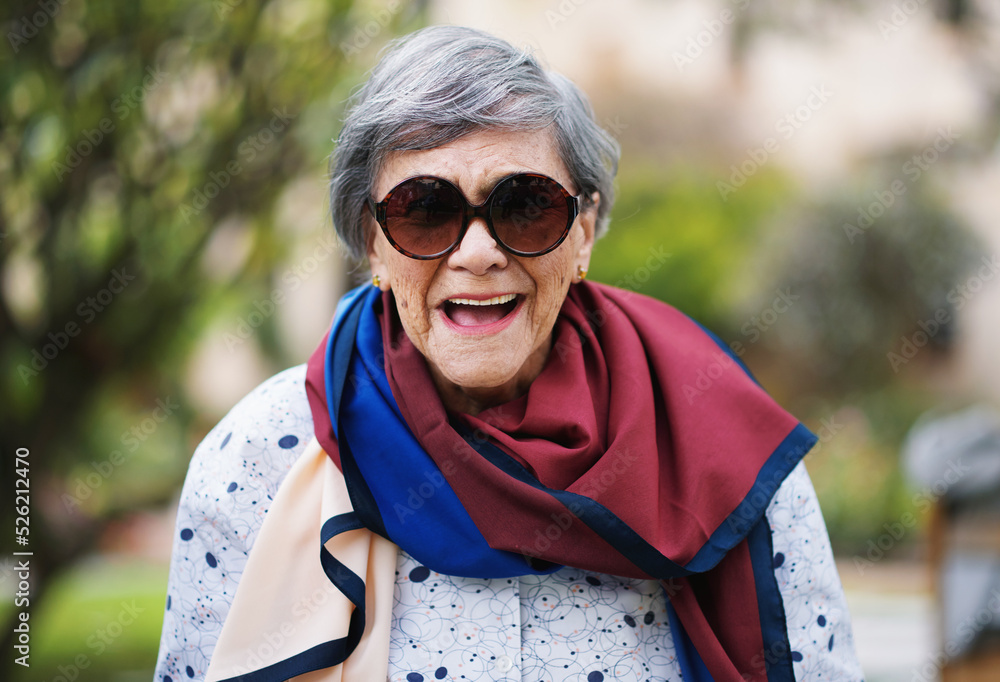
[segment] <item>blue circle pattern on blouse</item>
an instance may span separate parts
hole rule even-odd
[[[409,573],[409,578],[411,582],[418,583],[425,581],[430,575],[430,570],[425,566],[420,565],[412,569]]]

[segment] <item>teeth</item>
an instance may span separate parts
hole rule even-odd
[[[483,300],[476,300],[464,298],[456,298],[448,299],[449,303],[475,306],[483,306],[503,304],[511,301],[516,298],[516,294],[507,294],[505,295],[499,296]]]

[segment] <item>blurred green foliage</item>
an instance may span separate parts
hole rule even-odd
[[[0,270],[3,274],[0,302],[0,422],[5,448],[0,484],[13,491],[13,448],[30,451],[31,524],[28,549],[32,550],[32,613],[48,608],[47,588],[63,570],[91,552],[110,520],[171,500],[184,477],[196,419],[181,378],[194,345],[220,311],[250,308],[245,292],[269,291],[274,270],[295,246],[295,237],[277,229],[276,209],[283,194],[300,178],[322,178],[347,96],[382,44],[421,21],[422,3],[353,2],[349,0],[151,0],[7,2],[1,11],[5,37],[0,65]],[[206,249],[220,237],[249,246],[231,266],[221,269]],[[13,505],[3,505],[0,521],[12,527]],[[267,319],[258,332],[267,339],[275,321]],[[10,650],[12,628],[4,626],[4,648]]]
[[[870,544],[885,533],[885,524],[894,525],[907,513],[918,522],[907,526],[902,537],[892,537],[895,554],[905,558],[919,536],[919,526],[926,522],[927,506],[914,503],[919,491],[911,490],[899,467],[899,447],[907,432],[918,416],[935,405],[935,398],[929,391],[914,390],[912,386],[888,384],[880,388],[839,397],[822,405],[812,402],[811,409],[798,412],[814,430],[831,423],[839,429],[827,442],[823,442],[807,457],[806,464],[821,504],[824,516],[836,553],[849,556],[864,555]]]
[[[921,330],[921,324],[932,320],[927,356],[948,351],[957,331],[957,312],[968,303],[969,292],[961,294],[963,281],[985,250],[925,183],[915,185],[885,208],[876,197],[891,180],[873,181],[874,191],[845,192],[820,202],[800,202],[776,217],[755,258],[755,271],[764,292],[785,287],[800,296],[805,305],[796,305],[785,324],[764,340],[804,369],[795,381],[823,386],[830,395],[875,389],[896,381],[910,361],[892,362],[886,354],[899,351],[903,339]],[[764,304],[766,297],[751,297],[746,304],[752,308]],[[882,175],[891,178],[892,163],[885,161]]]
[[[800,201],[774,218],[774,227],[761,242],[753,268],[765,292],[783,288],[802,298],[762,339],[757,353],[773,359],[769,362],[782,370],[770,374],[798,416],[819,422],[836,415],[847,415],[850,425],[832,436],[826,451],[809,462],[836,550],[859,555],[907,513],[917,518],[904,537],[892,539],[896,552],[912,546],[929,506],[915,503],[922,491],[912,490],[899,469],[899,448],[910,427],[923,412],[938,405],[944,396],[935,395],[922,370],[947,361],[958,332],[959,314],[971,295],[964,286],[986,249],[948,208],[929,181],[904,184],[898,174],[900,154],[869,164],[867,186],[833,194],[824,201]],[[747,299],[750,308],[766,304],[767,293]],[[895,197],[886,190],[893,182],[900,193]],[[913,355],[902,348],[916,339]]]
[[[167,570],[164,566],[136,560],[121,562],[96,560],[82,562],[70,573],[55,581],[44,605],[33,613],[32,668],[16,668],[7,682],[31,682],[42,680],[73,679],[75,670],[78,680],[100,680],[115,682],[150,679],[161,628]]]
[[[742,261],[752,252],[763,228],[764,221],[789,199],[792,189],[787,181],[775,172],[763,172],[751,178],[743,188],[723,200],[715,186],[716,178],[706,169],[690,166],[663,168],[646,159],[622,168],[610,231],[596,244],[591,271],[596,279],[665,301],[706,325],[728,340],[736,331],[732,314],[738,292],[737,278],[742,269]]]

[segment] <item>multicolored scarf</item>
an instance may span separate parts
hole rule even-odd
[[[778,486],[817,439],[764,392],[729,349],[698,324],[666,304],[635,293],[587,282],[573,285],[557,319],[548,361],[525,395],[475,416],[448,412],[440,401],[425,360],[402,331],[391,295],[368,285],[350,292],[341,301],[330,332],[308,363],[307,388],[318,440],[344,476],[355,517],[332,519],[323,528],[323,539],[363,526],[388,539],[436,572],[482,578],[551,573],[565,565],[614,575],[661,580],[668,596],[671,628],[685,680],[794,680],[783,606],[774,574],[770,530],[764,512]],[[364,594],[328,552],[322,557],[327,575],[354,603],[363,630]],[[355,627],[337,651],[348,657],[360,634]]]

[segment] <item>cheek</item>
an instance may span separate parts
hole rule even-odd
[[[410,331],[417,333],[423,333],[428,325],[427,295],[433,274],[419,267],[414,268],[408,264],[400,264],[404,267],[396,268],[391,285],[395,296],[398,313]]]
[[[421,307],[421,302],[426,294],[426,288],[420,286],[420,281],[412,278],[400,278],[396,283],[394,287],[397,301],[401,311],[406,311],[414,314],[418,313]]]
[[[544,318],[554,318],[561,307],[569,286],[569,280],[564,259],[559,259],[554,262],[546,264],[535,273],[534,277],[537,287],[537,292],[539,297],[538,306],[538,312]]]

